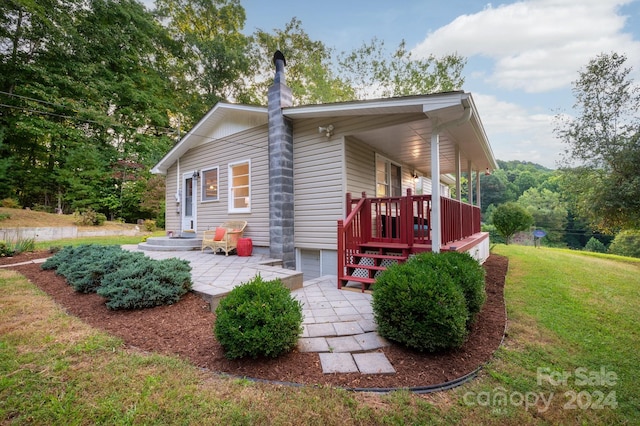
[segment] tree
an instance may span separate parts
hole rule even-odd
[[[173,64],[174,83],[176,84],[175,94],[179,97],[184,109],[188,110],[187,118],[188,124],[197,120],[219,101],[229,101],[243,97],[246,91],[245,80],[250,64],[248,54],[249,38],[242,33],[246,18],[245,11],[239,0],[156,0],[156,13],[159,20],[165,24],[171,36],[176,42],[179,50]]]
[[[492,215],[493,224],[496,228],[499,234],[503,236],[507,245],[509,243],[512,237],[516,232],[527,230],[533,223],[533,218],[529,212],[521,206],[514,202],[508,202],[497,207]]]
[[[635,257],[640,258],[640,230],[627,230],[619,233],[612,242],[609,250],[611,253],[623,256]]]
[[[454,54],[447,55],[440,58],[433,55],[422,59],[417,59],[413,57],[411,52],[406,49],[406,44],[404,39],[390,55],[386,49],[384,41],[374,38],[370,43],[366,43],[349,53],[343,52],[339,60],[339,72],[356,92],[356,97],[360,99],[402,96],[451,91],[460,89],[464,83],[462,73],[466,60],[461,56]]]
[[[546,237],[549,242],[556,244],[562,243],[564,238],[564,229],[567,223],[567,210],[560,198],[560,194],[551,191],[547,189],[530,188],[518,199],[517,203],[523,207],[530,213],[533,218],[535,226],[544,229],[547,233]]]
[[[170,61],[172,45],[167,32],[141,4],[134,0],[45,0],[39,1],[14,0],[0,3],[0,96],[3,105],[0,110],[1,157],[0,170],[0,197],[18,198],[22,206],[36,207],[53,210],[54,206],[68,212],[89,207],[108,215],[122,212],[123,176],[117,177],[119,162],[143,164],[145,168],[151,167],[172,145],[173,139],[168,136],[171,111],[177,111],[170,78],[165,65]],[[11,173],[3,173],[1,164],[11,164]]]
[[[640,227],[640,146],[640,89],[629,76],[632,69],[624,67],[626,56],[615,53],[602,54],[591,60],[585,68],[579,72],[579,77],[573,84],[573,93],[576,100],[574,107],[577,113],[575,118],[558,116],[555,131],[557,136],[567,144],[564,166],[565,173],[572,175],[573,189],[577,195],[576,210],[596,228],[606,231]]]
[[[481,184],[480,186],[481,190],[482,209],[485,214],[487,209],[491,204],[496,206],[511,201],[516,201],[517,197],[516,193],[517,189],[513,183],[509,182],[505,170],[501,169],[493,171],[490,175],[480,174]]]
[[[287,64],[286,83],[292,90],[294,104],[298,105],[323,103],[354,100],[355,94],[353,90],[345,81],[335,75],[333,69],[333,51],[321,42],[312,40],[302,27],[302,22],[293,17],[283,30],[274,30],[273,34],[259,28],[253,35],[250,53],[252,65],[250,78],[253,83],[246,95],[245,102],[251,103],[266,104],[266,96],[268,88],[273,83],[273,53],[277,50],[282,51],[286,58]]]

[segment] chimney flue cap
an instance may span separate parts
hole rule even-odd
[[[285,66],[286,66],[286,60],[284,55],[280,50],[276,50],[276,51],[274,54],[273,61],[275,65],[278,60],[282,60]]]

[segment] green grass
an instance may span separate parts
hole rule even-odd
[[[16,273],[0,270],[0,424],[323,424],[454,424],[640,424],[640,392],[634,382],[640,367],[639,305],[640,293],[640,263],[622,258],[599,257],[561,250],[501,245],[493,251],[509,257],[510,263],[505,292],[509,317],[508,334],[503,345],[477,379],[455,390],[424,396],[399,391],[385,396],[352,393],[327,387],[290,388],[222,377],[196,368],[177,358],[127,350],[120,340],[100,332],[66,314],[45,295]],[[580,374],[591,375],[596,383],[580,384]],[[601,392],[603,408],[592,407]],[[537,397],[538,405],[525,406],[521,397],[533,404]],[[563,375],[571,374],[566,380],[548,380]],[[552,401],[546,408],[541,398]],[[615,391],[615,398],[603,399]]]
[[[35,247],[36,250],[45,250],[51,248],[51,247],[74,246],[85,244],[117,245],[136,244],[140,243],[144,238],[140,236],[97,236],[93,237],[84,237],[78,238],[36,242]],[[165,236],[165,231],[156,231],[149,236]]]

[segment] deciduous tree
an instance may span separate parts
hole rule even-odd
[[[577,195],[577,211],[600,230],[612,231],[640,226],[640,86],[635,85],[630,76],[631,68],[625,67],[626,56],[615,53],[599,55],[590,61],[573,84],[576,117],[558,116],[555,132],[567,145],[564,167],[566,173],[572,175],[573,188]]]
[[[506,244],[509,244],[512,237],[516,232],[528,229],[533,223],[533,218],[527,210],[515,202],[508,202],[497,207],[492,215],[492,221],[498,232],[501,235],[505,238]]]

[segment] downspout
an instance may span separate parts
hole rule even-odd
[[[466,122],[471,118],[472,112],[471,108],[467,107],[460,118],[443,123],[438,123],[437,118],[433,119],[434,124],[432,129],[431,140],[431,169],[432,187],[431,208],[432,206],[430,229],[431,227],[432,247],[432,252],[439,253],[442,245],[441,218],[440,187],[440,173],[439,150],[439,133],[451,127],[457,126]]]
[[[176,199],[177,210],[179,219],[179,229],[178,236],[182,236],[182,212],[180,184],[180,158],[178,158],[177,161],[176,189],[175,199]]]

